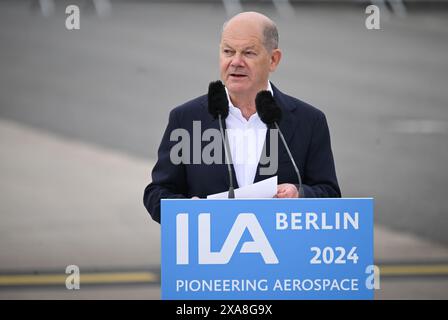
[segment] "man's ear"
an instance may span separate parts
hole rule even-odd
[[[282,54],[281,50],[277,48],[272,51],[270,59],[270,72],[274,72],[279,64],[282,56]]]

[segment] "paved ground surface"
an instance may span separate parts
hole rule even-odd
[[[145,173],[153,163],[122,153],[60,137],[10,121],[0,120],[0,147],[2,159],[0,164],[2,199],[2,222],[0,226],[0,299],[55,299],[95,299],[160,299],[160,231],[158,225],[151,222],[140,202],[142,188],[146,182]],[[448,246],[443,246],[408,233],[397,232],[381,225],[375,225],[375,262],[382,267],[381,288],[377,293],[378,299],[425,298],[443,299],[447,297],[448,273]],[[73,264],[79,266],[81,273],[81,290],[71,291],[65,289],[65,267]],[[35,283],[38,278],[43,277],[43,283]],[[24,276],[30,274],[35,276],[25,280]],[[25,286],[16,286],[20,281],[24,281]],[[15,283],[7,287],[7,281]],[[54,280],[55,276],[63,278]]]
[[[210,80],[217,79],[217,48],[220,26],[227,16],[223,7],[215,4],[114,4],[111,16],[99,19],[89,7],[81,8],[81,30],[68,32],[64,27],[64,8],[58,4],[55,15],[45,19],[26,2],[0,2],[0,238],[0,283],[12,275],[31,272],[39,274],[61,273],[71,263],[91,273],[117,272],[146,274],[134,281],[92,286],[73,292],[53,286],[0,287],[0,298],[118,298],[157,299],[161,296],[158,282],[159,254],[159,226],[151,222],[141,203],[142,189],[147,184],[159,141],[171,108],[205,91]],[[272,5],[248,6],[244,9],[255,9],[268,14],[278,21],[284,57],[281,67],[272,79],[282,90],[317,106],[325,112],[329,121],[339,180],[345,196],[375,196],[375,256],[385,272],[376,298],[447,298],[448,229],[446,194],[448,150],[447,146],[448,122],[446,83],[448,79],[448,11],[410,12],[406,18],[383,20],[381,31],[366,31],[363,7],[296,6],[292,15],[281,17]]]

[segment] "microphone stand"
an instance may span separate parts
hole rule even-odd
[[[298,189],[299,198],[304,195],[303,190],[301,177],[297,166],[292,155],[288,146],[280,129],[276,121],[275,120],[274,124],[279,133],[284,146],[294,167],[296,173],[298,177],[299,183],[299,191]]]
[[[222,118],[220,113],[219,116],[219,122],[221,134],[222,137],[224,142],[224,148],[227,166],[230,179],[229,184],[228,198],[230,199],[234,199],[235,197],[233,181],[233,177],[231,167],[231,160],[229,156],[230,150],[229,142],[228,141],[225,137],[225,136],[222,123]]]

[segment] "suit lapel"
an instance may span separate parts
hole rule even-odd
[[[235,189],[239,188],[238,182],[237,182],[235,170],[234,168],[231,154],[229,154],[229,158],[231,163],[230,165],[232,173],[232,177],[234,188]],[[223,122],[223,126],[224,134],[226,131],[226,123],[224,119]],[[225,155],[224,142],[223,143],[223,144],[222,150],[223,154],[225,160]],[[226,173],[227,176],[228,174],[227,164],[225,167]],[[218,126],[218,131],[219,129],[219,121],[217,120],[215,120]],[[226,138],[227,140],[227,135]],[[225,163],[226,165],[226,162]]]
[[[294,111],[294,107],[291,105],[286,103],[285,99],[285,95],[279,91],[276,87],[272,86],[274,93],[274,98],[282,111],[282,118],[279,124],[280,129],[282,132],[287,143],[290,143],[296,128],[294,122],[292,114]]]
[[[294,108],[290,105],[285,102],[285,98],[284,94],[277,89],[272,83],[271,83],[274,94],[274,98],[278,105],[282,111],[282,117],[278,125],[284,136],[284,137],[289,146],[290,145],[295,129],[293,118],[291,113],[293,112]],[[270,153],[266,153],[266,150],[270,151],[271,149],[270,143],[271,139],[271,130],[268,128],[266,135],[262,156],[263,154],[272,158],[272,156]],[[260,175],[260,167],[264,167],[259,162],[257,168],[255,177],[254,182],[260,181],[276,175],[277,174],[269,175]],[[277,139],[278,153],[277,160],[281,160],[279,158],[283,151],[287,152],[286,151],[279,135],[277,135]]]
[[[219,120],[213,118],[206,109],[206,117],[203,121],[202,126],[204,131],[209,128],[218,130],[220,132]],[[225,152],[224,143],[221,144],[222,150],[222,156],[223,160],[222,165],[217,165],[217,174],[224,177],[227,182],[227,190],[230,185],[228,181],[229,180],[228,175],[228,170],[227,165],[225,161]],[[239,187],[237,181],[234,167],[232,162],[231,167],[233,184],[235,189]],[[226,133],[226,123],[224,119],[223,124],[223,129]],[[205,100],[205,106],[207,109],[207,103]],[[231,154],[229,159],[232,161]]]

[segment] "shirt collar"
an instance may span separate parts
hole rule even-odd
[[[229,95],[228,90],[225,86],[225,89],[229,105],[229,109],[232,110],[232,108],[234,108],[238,109],[239,112],[239,108],[235,107],[232,102]],[[268,83],[267,88],[266,90],[271,92],[272,96],[274,96],[273,90],[271,84],[269,80]]]

